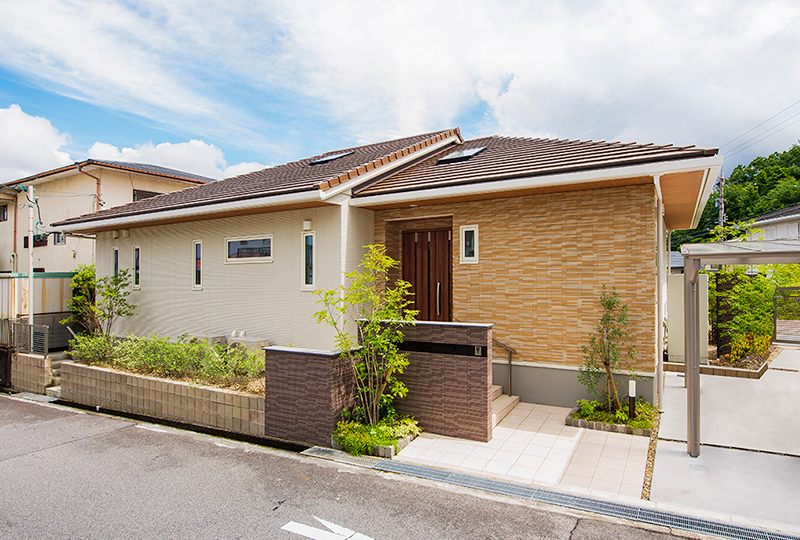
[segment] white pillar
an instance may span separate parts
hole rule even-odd
[[[698,312],[698,274],[700,267],[699,259],[688,258],[684,257],[684,318],[685,380],[687,391],[687,452],[692,457],[698,457],[700,452],[699,444],[700,424],[700,388],[699,365]]]
[[[34,325],[34,313],[35,309],[34,296],[34,292],[35,288],[34,283],[33,260],[34,232],[34,211],[35,195],[33,186],[29,186],[29,199],[33,203],[29,202],[29,214],[28,218],[29,224],[28,268],[28,325]]]

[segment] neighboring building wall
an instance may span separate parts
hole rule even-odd
[[[800,216],[786,221],[763,224],[754,223],[755,232],[748,235],[748,240],[784,240],[786,239],[797,240],[799,236],[800,226]]]
[[[333,348],[333,332],[329,327],[317,324],[313,316],[321,307],[312,291],[302,290],[302,236],[304,220],[311,220],[315,238],[315,289],[338,287],[342,281],[340,240],[342,217],[339,206],[207,220],[118,231],[120,237],[114,240],[112,231],[97,234],[97,265],[99,277],[113,273],[112,261],[113,247],[119,247],[120,268],[132,268],[133,246],[139,246],[141,261],[141,289],[132,291],[129,300],[137,306],[135,315],[116,324],[113,331],[118,334],[148,335],[154,333],[175,337],[182,334],[203,335],[229,335],[234,330],[246,331],[248,336],[267,338],[271,344],[329,350]],[[225,263],[225,238],[272,235],[272,262]],[[194,262],[193,244],[196,240],[202,242],[202,290],[193,290]],[[353,219],[366,219],[362,211],[353,214]]]
[[[519,351],[513,360],[572,366],[582,363],[581,346],[586,344],[601,315],[599,299],[602,284],[616,288],[622,302],[629,305],[630,331],[639,352],[635,369],[653,373],[656,361],[657,222],[655,188],[651,185],[634,186],[525,196],[380,211],[375,212],[375,243],[388,243],[390,255],[400,260],[398,227],[389,220],[435,217],[431,223],[444,222],[442,216],[452,216],[453,242],[453,319],[461,322],[494,323],[493,337]],[[459,227],[478,224],[478,264],[460,264]]]
[[[34,214],[36,220],[41,218],[43,230],[49,229],[51,223],[94,212],[96,207],[97,180],[80,172],[70,176],[34,185],[35,195],[39,202],[39,213]],[[108,208],[133,202],[133,189],[164,193],[184,188],[195,184],[145,175],[105,169],[96,169],[88,173],[100,179],[102,208]],[[52,234],[46,246],[33,248],[33,267],[43,268],[49,272],[75,271],[81,264],[92,264],[94,260],[93,254],[94,242],[91,238],[65,237],[65,244],[55,245]],[[24,245],[24,237],[28,235],[28,207],[18,208],[13,203],[8,205],[8,220],[0,223],[0,271],[13,271],[11,255],[14,251],[14,231],[15,219],[17,233],[16,250],[18,257],[16,272],[28,273],[28,252]],[[22,206],[27,202],[25,193],[18,193],[16,200],[17,205]]]

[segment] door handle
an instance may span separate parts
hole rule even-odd
[[[437,313],[437,317],[440,316],[440,298],[441,282],[437,282],[436,301]]]

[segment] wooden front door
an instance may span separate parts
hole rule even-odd
[[[414,293],[412,309],[419,310],[418,320],[439,321],[451,321],[452,311],[451,276],[452,245],[451,230],[415,231],[404,231],[402,242],[402,278],[412,284],[411,292]]]

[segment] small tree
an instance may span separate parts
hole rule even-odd
[[[334,328],[336,335],[335,342],[339,351],[349,359],[354,371],[357,389],[357,397],[361,404],[359,412],[363,412],[364,420],[371,425],[377,424],[382,415],[391,405],[392,399],[406,395],[408,388],[394,376],[402,373],[408,364],[407,355],[399,351],[398,346],[403,340],[402,327],[409,324],[414,324],[417,311],[406,309],[412,303],[408,299],[410,283],[398,279],[394,287],[383,287],[389,269],[399,263],[385,254],[385,246],[371,244],[357,271],[345,274],[351,285],[318,291],[319,302],[326,307],[315,314],[317,321],[327,323]],[[345,330],[348,321],[357,328],[358,339]]]
[[[117,276],[108,276],[95,280],[95,270],[93,265],[82,265],[72,280],[73,298],[67,301],[73,315],[61,321],[63,325],[73,321],[80,324],[88,333],[110,335],[112,324],[120,318],[133,315],[136,306],[129,303],[127,298],[130,294],[130,269],[120,270]]]
[[[636,355],[635,345],[626,343],[630,338],[627,328],[629,323],[627,304],[620,304],[619,296],[614,288],[608,293],[605,283],[601,290],[600,302],[603,308],[603,313],[596,329],[597,334],[590,334],[589,346],[582,345],[585,363],[580,366],[578,380],[599,400],[606,400],[609,410],[615,411],[621,408],[618,392],[614,381],[613,374],[621,360],[623,349],[626,348],[631,368]],[[604,375],[607,382],[600,388],[596,387]]]

